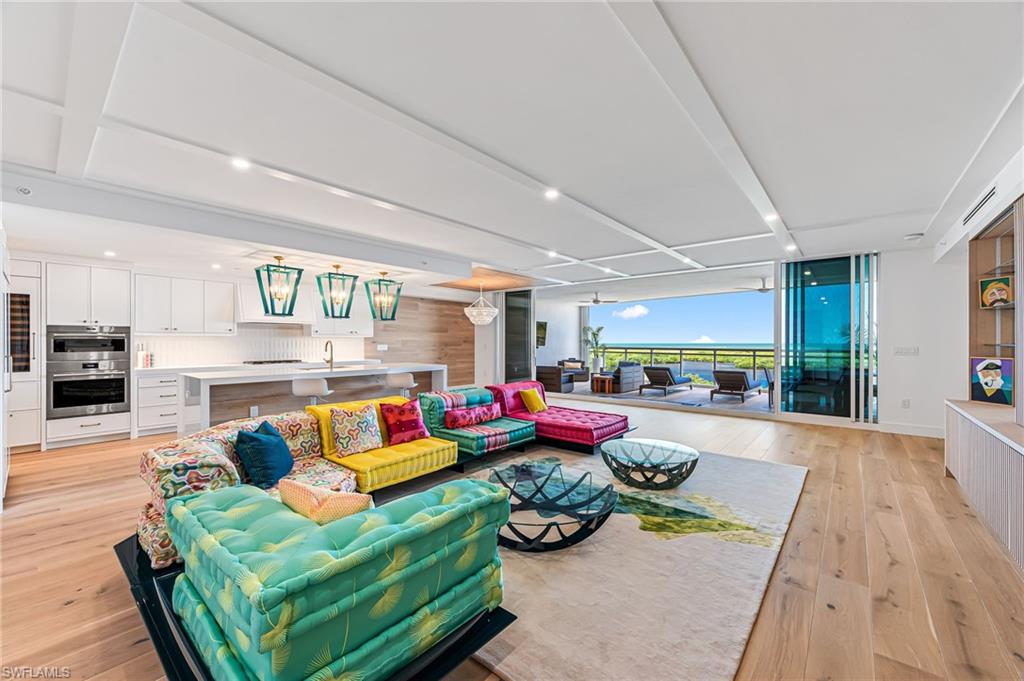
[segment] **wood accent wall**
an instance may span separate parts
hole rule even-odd
[[[366,358],[379,359],[385,362],[426,362],[447,364],[448,368],[448,382],[450,386],[469,385],[475,383],[475,328],[464,314],[465,303],[416,298],[403,296],[400,301],[396,320],[388,322],[374,321],[374,337],[365,339],[364,353]],[[387,352],[378,352],[377,344],[388,344]]]

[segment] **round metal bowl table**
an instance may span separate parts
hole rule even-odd
[[[603,460],[617,479],[630,486],[651,490],[662,490],[677,487],[691,475],[699,460],[699,452],[693,448],[677,443],[662,440],[638,438],[623,438],[606,441],[600,446]]]

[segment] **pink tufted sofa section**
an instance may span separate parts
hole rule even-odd
[[[585,445],[595,446],[609,439],[620,436],[628,430],[628,418],[622,415],[549,405],[547,410],[533,414],[526,409],[519,394],[523,390],[535,388],[543,399],[545,393],[542,384],[536,381],[522,381],[513,383],[485,386],[490,390],[505,416],[535,422],[537,437]]]

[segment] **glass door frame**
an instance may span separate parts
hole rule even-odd
[[[774,319],[774,350],[775,380],[772,389],[774,406],[771,414],[779,420],[876,429],[880,421],[878,391],[881,380],[877,374],[878,338],[877,328],[878,312],[877,296],[880,279],[880,254],[876,251],[868,253],[852,253],[775,261],[774,269],[775,308]],[[851,399],[849,413],[845,415],[828,415],[783,411],[782,406],[783,363],[786,319],[784,306],[786,267],[791,263],[799,263],[848,257],[850,264],[850,367],[848,380]],[[870,387],[866,393],[864,381],[857,379],[865,370],[870,379],[867,383]],[[870,405],[868,417],[863,419],[864,405]],[[867,305],[860,304],[866,297]]]

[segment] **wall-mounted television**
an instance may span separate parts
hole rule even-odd
[[[547,322],[543,321],[538,321],[536,324],[536,347],[539,348],[545,346],[546,342],[547,326]]]

